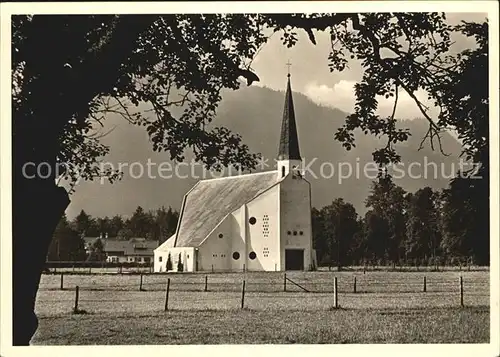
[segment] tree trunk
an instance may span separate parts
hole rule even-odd
[[[45,97],[41,94],[50,88],[48,77],[42,77],[30,84],[32,93],[39,93],[31,102],[33,111],[21,110],[13,113],[12,178],[13,189],[12,194],[13,209],[12,214],[13,252],[13,345],[28,345],[37,327],[37,321],[34,311],[36,296],[42,272],[54,231],[69,202],[69,198],[65,188],[56,186],[56,158],[58,154],[61,134],[65,124],[70,116],[65,111],[65,106],[55,107],[51,106],[52,98],[48,93]]]
[[[27,35],[24,52],[28,59],[25,65],[25,74],[32,79],[23,84],[23,103],[13,108],[12,182],[13,218],[12,224],[13,238],[13,345],[28,345],[37,327],[37,320],[34,310],[36,297],[43,267],[56,226],[69,203],[69,198],[65,189],[56,185],[56,159],[60,152],[61,136],[65,125],[70,119],[85,120],[89,110],[89,105],[96,96],[109,92],[120,76],[121,66],[136,46],[135,40],[141,32],[148,28],[157,17],[148,15],[142,16],[115,16],[111,33],[90,50],[82,62],[74,61],[69,71],[65,65],[68,58],[60,49],[67,42],[72,42],[66,16],[33,16]],[[72,26],[78,27],[81,22],[85,26],[86,16],[72,17]],[[26,164],[34,165],[28,178],[24,169]],[[44,37],[36,36],[39,31],[43,31]],[[37,172],[36,168],[43,168],[42,172]]]
[[[13,345],[17,346],[28,345],[38,325],[37,319],[34,312],[36,296],[44,264],[53,233],[63,213],[69,204],[69,200],[66,190],[61,187],[56,187],[55,183],[48,181],[21,179],[25,182],[13,182],[13,277]]]

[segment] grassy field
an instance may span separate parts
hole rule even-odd
[[[140,275],[64,275],[64,290],[60,290],[60,275],[43,275],[36,308],[41,322],[33,344],[141,344],[296,343],[481,343],[489,342],[489,272],[477,272],[322,272],[301,272],[287,273],[287,277],[309,291],[305,291],[288,281],[284,292],[284,277],[282,273],[178,274],[143,276],[143,291],[139,291]],[[80,287],[79,306],[86,314],[72,315],[76,285]],[[333,282],[335,276],[338,280],[339,309],[333,309]],[[171,278],[169,297],[169,311],[164,312],[166,279]],[[460,307],[459,282],[460,274],[464,284],[464,307]],[[245,309],[241,310],[242,280],[246,282]],[[426,276],[426,292],[423,292],[423,280]],[[208,291],[204,291],[206,275]],[[354,277],[356,277],[356,294],[354,290]]]

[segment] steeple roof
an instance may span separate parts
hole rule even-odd
[[[278,160],[301,160],[299,146],[295,117],[292,94],[290,79],[290,74],[288,73],[287,85],[283,115],[281,131],[278,154]]]

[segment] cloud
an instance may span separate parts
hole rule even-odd
[[[353,112],[355,103],[354,87],[355,81],[341,80],[332,86],[333,87],[323,84],[319,84],[315,81],[308,83],[305,87],[304,94],[316,103],[325,106],[337,108],[346,112]],[[401,90],[398,95],[398,104],[396,112],[396,117],[406,119],[420,118],[423,117],[418,107],[412,98],[405,92]],[[384,116],[391,116],[394,104],[394,98],[387,99],[381,96],[377,96],[378,104],[377,114]],[[424,91],[420,90],[416,94],[417,98],[425,105],[430,108],[429,113],[434,118],[438,111],[433,107],[432,102],[427,99],[427,95]]]

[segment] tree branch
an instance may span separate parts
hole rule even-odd
[[[406,92],[414,101],[422,114],[429,123],[429,127],[428,132],[424,138],[431,137],[431,146],[434,150],[432,139],[437,135],[440,148],[441,154],[447,155],[443,151],[439,134],[440,128],[427,113],[428,108],[424,106],[416,96],[414,91],[410,90],[406,84],[397,76],[390,76],[395,80],[397,84],[403,88]],[[373,54],[376,60],[385,70],[389,71],[391,69],[387,66],[387,62],[381,58],[380,53],[381,46],[379,41],[375,34],[360,23],[359,17],[357,15],[351,18],[353,23],[353,29],[358,31],[369,40],[373,48]],[[434,37],[431,38],[435,41]]]

